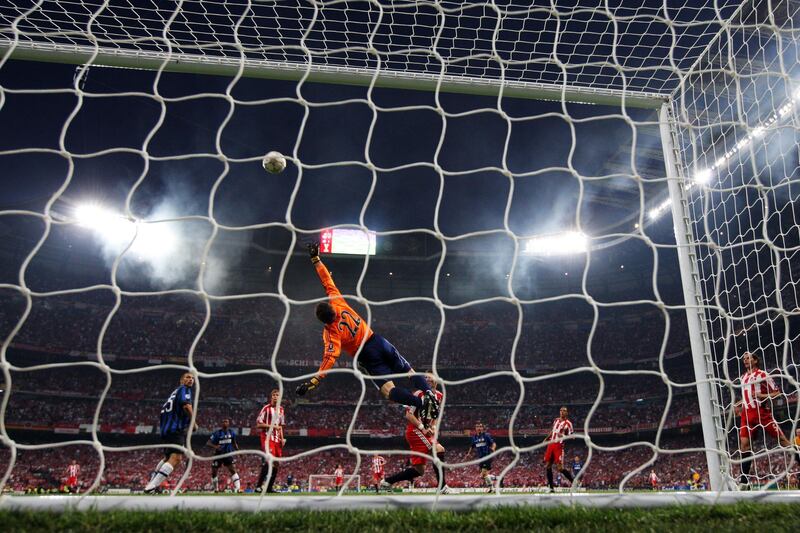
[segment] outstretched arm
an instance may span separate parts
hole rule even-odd
[[[326,291],[326,294],[330,297],[341,297],[341,293],[336,286],[329,272],[321,260],[319,254],[319,243],[315,241],[315,243],[307,245],[307,249],[311,258],[312,263],[314,264],[318,275]]]

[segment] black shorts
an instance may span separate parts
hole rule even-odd
[[[492,461],[491,460],[487,460],[482,462],[479,464],[479,469],[482,470],[491,470],[492,465]]]
[[[186,446],[186,432],[180,432],[178,433],[171,433],[161,436],[162,443],[167,444],[171,444],[183,446]],[[171,454],[178,453],[183,453],[176,448],[168,447],[163,448],[163,453],[168,460]]]
[[[220,465],[230,466],[235,463],[233,456],[225,457],[212,460],[212,468],[219,468]]]
[[[404,358],[394,346],[381,336],[373,333],[369,340],[365,342],[361,351],[358,357],[358,363],[362,371],[367,374],[374,377],[392,374],[406,374],[410,372],[412,368],[408,361]],[[373,384],[379,389],[390,380],[378,377],[377,379],[372,379]]]

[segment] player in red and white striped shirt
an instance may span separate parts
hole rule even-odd
[[[553,479],[552,465],[555,464],[558,470],[572,483],[574,478],[567,468],[563,468],[563,455],[564,451],[563,440],[564,437],[573,433],[573,427],[572,423],[568,418],[568,410],[565,406],[560,408],[560,416],[554,420],[552,429],[546,438],[544,442],[549,442],[544,457],[544,461],[546,465],[546,475],[550,492],[554,492],[555,486]]]
[[[656,490],[658,489],[659,478],[658,477],[654,470],[651,470],[650,474],[649,475],[649,480],[651,485],[651,489],[655,491]]]
[[[792,446],[776,422],[770,409],[771,400],[781,395],[780,390],[771,376],[759,368],[760,361],[758,356],[749,352],[745,352],[742,361],[746,371],[741,377],[742,399],[734,405],[735,412],[741,415],[740,433],[740,450],[742,457],[740,484],[748,486],[748,477],[752,464],[751,442],[754,431],[761,430],[777,438],[782,447]]]
[[[380,492],[380,482],[384,479],[385,473],[384,468],[386,463],[386,459],[379,455],[372,457],[372,469],[374,484],[376,492]]]
[[[342,464],[338,464],[334,472],[335,481],[334,481],[336,492],[341,491],[344,479],[344,471],[341,465]]]
[[[283,406],[279,406],[280,394],[279,389],[272,389],[270,397],[270,402],[261,409],[257,419],[256,428],[261,430],[261,450],[274,457],[282,457],[282,451],[286,441],[284,437],[285,414]],[[262,458],[262,465],[258,481],[256,485],[256,490],[261,490],[269,470],[269,461]],[[272,473],[267,484],[266,492],[276,492],[273,488],[278,469],[278,463],[272,461]]]
[[[438,459],[444,461],[445,448],[434,438],[436,419],[424,419],[424,409],[407,407],[405,411],[406,428],[405,437],[411,451],[431,455],[435,448]],[[392,485],[404,481],[412,481],[416,478],[424,475],[428,459],[422,456],[413,455],[409,458],[411,466],[400,472],[394,474],[385,479],[381,487],[387,489]],[[450,489],[446,483],[446,476],[443,467],[441,472],[435,466],[434,473],[437,480],[437,486],[439,491],[444,494],[448,494]],[[435,396],[436,401],[439,405],[443,400],[443,392],[436,390],[436,382],[432,375],[428,374],[425,377],[428,385]],[[425,393],[418,389],[414,394],[421,398]]]
[[[67,468],[67,479],[66,486],[70,492],[77,492],[78,478],[80,471],[80,466],[74,458]]]

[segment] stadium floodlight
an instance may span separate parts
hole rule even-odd
[[[547,256],[568,255],[584,253],[588,250],[588,239],[586,235],[581,232],[570,231],[556,234],[539,236],[533,237],[525,241],[523,253],[531,255]]]
[[[713,173],[711,169],[705,169],[697,172],[694,176],[694,182],[698,184],[704,184],[708,183],[711,179]]]
[[[123,249],[134,239],[129,250],[135,258],[143,260],[156,258],[167,254],[174,249],[179,239],[177,234],[172,229],[161,224],[142,222],[136,223],[96,203],[86,203],[76,207],[74,214],[76,219],[80,225],[93,231],[102,241],[104,245],[112,247],[113,253],[118,253]]]

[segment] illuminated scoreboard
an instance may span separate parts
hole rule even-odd
[[[336,228],[323,230],[320,235],[320,253],[327,254],[376,255],[376,236],[374,232],[369,232],[356,229],[344,229]]]

